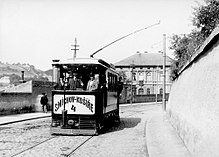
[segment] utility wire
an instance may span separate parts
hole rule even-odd
[[[160,20],[159,22],[144,28],[137,30],[122,37],[117,39],[118,40],[115,40],[112,42],[99,49],[92,54],[90,56],[92,59],[94,55],[105,48],[123,39],[129,36],[144,30],[149,28],[160,24]]]

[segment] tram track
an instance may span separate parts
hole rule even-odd
[[[81,143],[74,149],[69,153],[64,155],[65,157],[69,157],[76,152],[79,148],[83,147],[83,145],[84,145],[94,137],[95,136],[91,136],[85,140]],[[139,113],[141,112],[145,112],[143,111],[138,111],[136,112],[131,114],[124,117],[122,118],[126,118]]]
[[[47,138],[47,139],[36,144],[30,147],[19,152],[12,155],[11,157],[14,157],[20,155],[25,152],[38,146],[39,145],[40,145],[52,139],[56,138],[56,136],[52,136],[54,137]]]
[[[50,137],[34,145],[32,145],[32,146],[25,149],[12,155],[11,157],[15,157],[21,155],[21,156],[27,152],[32,150],[37,147],[46,143],[53,139],[57,138],[61,138],[65,136],[53,136],[51,137]],[[95,136],[88,136],[88,138],[84,139],[82,140],[84,141],[79,142],[73,149],[68,151],[68,152],[60,154],[58,155],[61,155],[65,157],[69,157],[79,150],[81,148]],[[128,115],[126,115],[123,117],[121,118],[127,118],[136,114],[142,113],[145,111],[132,111],[130,112],[135,112]],[[64,146],[60,145],[59,147],[61,148]],[[69,136],[72,137],[77,137],[75,136]],[[82,137],[84,137],[83,135]]]
[[[6,125],[18,123],[23,122],[35,120],[40,119],[50,118],[51,116],[52,115],[47,115],[45,116],[39,117],[35,117],[29,118],[21,119],[10,121],[0,123],[0,126],[5,126]]]
[[[65,149],[69,151],[65,153],[66,152],[60,152],[59,154],[55,154],[55,156],[60,156],[69,157],[73,154],[90,140],[95,136],[85,136],[88,138],[83,139],[83,141],[79,142],[72,150],[68,150],[68,146],[64,147],[63,146],[61,143],[58,147],[61,149],[59,150],[64,151],[66,150],[61,150],[63,148],[67,148]],[[50,140],[52,140],[56,138],[60,138],[65,137],[67,136],[52,136],[54,137],[47,138],[47,139],[40,142],[32,146],[25,149],[10,156],[11,157],[24,156],[28,156],[25,154],[28,154],[28,151],[34,151],[32,150],[39,146],[45,144],[45,143],[50,141],[51,142]],[[75,136],[69,136],[72,137],[77,137]],[[84,137],[84,136],[80,136],[83,137]]]
[[[25,154],[28,154],[28,150],[30,152],[37,147],[44,144],[45,146],[46,144],[46,143],[50,141],[51,142],[50,140],[52,140],[56,138],[58,139],[59,138],[66,137],[64,136],[53,136],[51,137],[46,139],[34,145],[32,145],[32,146],[25,149],[10,156],[11,157],[26,156],[28,156]],[[54,156],[62,156],[69,157],[73,154],[85,144],[95,136],[87,136],[87,138],[86,138],[81,142],[75,146],[74,147],[72,150],[67,150],[69,151],[65,153],[61,152],[59,153],[61,154],[57,154]],[[61,148],[65,148],[65,147],[62,147],[64,146],[60,143],[59,147],[61,151]],[[77,137],[75,136],[69,136],[72,137]],[[82,135],[81,137],[83,137]],[[66,149],[67,148],[68,148],[67,146]]]
[[[94,136],[50,136],[40,142],[37,143],[29,147],[22,150],[11,155],[11,157],[28,156],[31,154],[33,154],[46,145],[49,145],[54,144],[56,149],[60,151],[55,152],[53,156],[63,156],[67,157],[74,156],[73,154],[77,153],[80,150],[84,148],[87,143],[92,140]],[[151,107],[151,108],[139,110],[131,110],[129,109],[124,111],[120,113],[122,119],[122,123],[120,122],[119,126],[117,126],[112,130],[117,130],[116,128],[119,127],[123,126],[125,124],[123,124],[126,120],[124,121],[125,118],[129,118],[137,114],[142,114],[147,111],[155,109],[157,107]],[[106,133],[109,131],[103,131]],[[63,141],[64,142],[59,142],[59,141]],[[147,123],[143,124],[146,125],[146,124]],[[52,155],[47,155],[50,156]],[[67,143],[66,141],[67,139]]]
[[[93,137],[94,139],[94,136],[91,136],[79,143],[78,146],[73,149],[70,153],[62,154],[66,157],[70,157],[71,156],[78,151],[79,151],[80,147],[81,148],[86,145],[88,141],[89,142]],[[145,110],[146,109],[142,110],[134,111],[133,110],[129,110],[129,112],[133,112],[127,115],[122,116],[123,121],[126,118],[128,118],[137,114],[143,114],[148,111],[153,110],[157,108],[157,106],[154,107],[154,106],[150,108]],[[143,137],[146,137],[146,132],[145,128],[146,128],[147,121],[146,120],[144,124]],[[120,124],[118,125],[123,125],[124,122],[120,122]],[[107,130],[106,132],[102,133],[104,134],[108,132]],[[120,126],[116,126],[114,126],[117,128]],[[113,130],[118,130],[114,128]],[[124,113],[126,112],[128,111],[124,111]],[[121,114],[123,114],[122,111]],[[110,130],[112,131],[111,128]],[[97,135],[96,137],[98,137]]]
[[[78,150],[80,148],[91,139],[95,136],[91,136],[85,140],[79,145],[69,153],[64,156],[67,157],[68,157]]]

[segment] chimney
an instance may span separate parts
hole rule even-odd
[[[24,71],[21,71],[22,75],[21,73],[21,78],[23,82],[24,80]]]
[[[22,83],[26,82],[24,79],[24,71],[21,71],[21,81]]]
[[[55,59],[53,60],[52,61],[52,62],[56,62],[56,63],[60,61],[59,59]]]

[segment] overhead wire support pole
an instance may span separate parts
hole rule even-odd
[[[80,49],[76,48],[80,46],[78,45],[77,44],[77,38],[75,38],[75,44],[70,46],[74,46],[75,47],[70,50],[74,50],[73,59],[77,58],[76,57],[76,51]]]
[[[137,33],[144,30],[149,28],[160,24],[160,20],[158,23],[153,24],[149,26],[135,31],[126,35],[121,37],[122,38],[117,38],[119,39],[115,40],[112,42],[99,49],[92,54],[90,56],[92,59],[94,55],[105,48],[123,39],[129,36]]]
[[[133,71],[135,64],[134,66],[134,62],[133,60],[131,66],[130,64],[131,68],[131,90],[130,88],[131,92],[131,96],[130,103],[132,106],[133,98]]]
[[[163,34],[163,100],[162,98],[163,102],[163,110],[166,111],[166,34]]]

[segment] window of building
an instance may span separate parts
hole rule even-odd
[[[151,76],[151,72],[149,72],[151,71],[147,72],[147,76]]]
[[[163,90],[164,89],[160,88],[160,94],[163,94]]]
[[[139,82],[139,85],[142,86],[143,86],[144,82],[144,72],[139,72],[139,80],[138,78]]]
[[[144,93],[144,89],[143,88],[139,88],[138,93],[139,95],[143,95]]]
[[[133,73],[133,80],[136,81],[136,73]]]
[[[148,81],[152,81],[152,75],[151,74],[153,73],[149,72],[146,72],[146,80]]]
[[[139,80],[143,80],[144,78],[144,72],[140,71],[139,74]]]
[[[144,85],[144,81],[143,80],[139,80],[139,86],[143,86]]]
[[[147,88],[147,95],[151,94],[150,93],[150,88]]]

